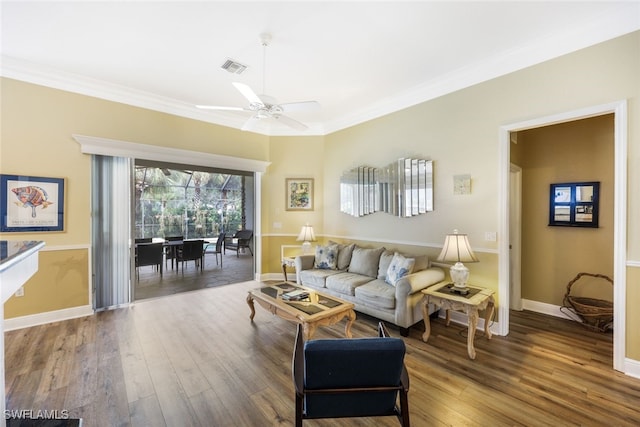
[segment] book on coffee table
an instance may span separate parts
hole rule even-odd
[[[293,291],[287,292],[282,294],[282,298],[283,300],[292,301],[300,301],[309,298],[309,292],[299,289]]]

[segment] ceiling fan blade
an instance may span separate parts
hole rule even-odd
[[[274,115],[273,118],[292,128],[299,130],[304,130],[308,129],[308,126],[296,120],[284,115]]]
[[[293,112],[310,111],[314,111],[320,109],[320,104],[316,101],[305,101],[303,102],[297,102],[280,104],[280,106],[284,112]]]
[[[202,109],[215,110],[239,111],[244,111],[245,109],[241,107],[232,107],[222,106],[202,105],[196,105],[196,108]]]
[[[264,105],[262,101],[258,95],[247,85],[242,83],[237,82],[233,82],[234,87],[248,100],[250,104],[260,105]]]
[[[241,129],[243,131],[251,131],[256,129],[259,121],[260,121],[260,118],[256,115],[254,115],[245,122]]]

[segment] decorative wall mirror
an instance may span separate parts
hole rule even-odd
[[[409,217],[433,211],[433,168],[432,161],[421,159],[407,159],[403,158],[382,168],[377,168],[362,166],[345,172],[342,176],[340,182],[340,203],[342,212],[358,217],[380,211],[401,217]]]
[[[559,183],[550,185],[550,197],[549,226],[555,226],[586,227],[598,228],[599,196],[599,182],[577,182],[573,183]]]

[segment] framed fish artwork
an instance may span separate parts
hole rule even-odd
[[[10,175],[2,174],[0,178],[1,195],[0,200],[0,211],[1,219],[0,232],[52,232],[64,230],[64,220],[65,178],[56,178]]]

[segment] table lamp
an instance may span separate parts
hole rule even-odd
[[[452,289],[457,292],[464,294],[468,293],[467,282],[469,275],[469,270],[463,264],[463,262],[477,262],[479,261],[473,252],[471,248],[466,234],[459,234],[457,229],[451,234],[447,235],[444,244],[442,251],[436,260],[456,263],[450,269],[450,275],[454,285]]]
[[[307,224],[303,226],[299,235],[297,238],[297,241],[303,241],[302,248],[303,254],[308,254],[310,250],[311,242],[316,240],[314,232],[312,225]]]

